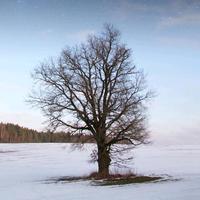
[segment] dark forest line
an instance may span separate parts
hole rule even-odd
[[[90,136],[79,136],[71,135],[70,133],[60,132],[53,133],[51,132],[39,132],[35,130],[23,127],[10,123],[0,123],[0,143],[50,143],[48,142],[57,143],[75,143],[88,142],[92,142],[92,140],[88,137]]]

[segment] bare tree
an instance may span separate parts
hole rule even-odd
[[[73,134],[83,134],[90,135],[95,141],[97,145],[96,154],[92,156],[97,158],[99,175],[104,176],[109,175],[109,167],[115,156],[123,150],[146,142],[148,136],[145,125],[146,120],[145,109],[146,102],[151,96],[150,92],[147,90],[143,73],[132,64],[131,57],[131,50],[124,44],[120,42],[120,34],[118,30],[114,29],[112,25],[106,25],[103,32],[99,35],[93,35],[89,36],[87,42],[73,48],[68,48],[64,49],[58,59],[49,61],[41,64],[35,70],[33,77],[40,86],[40,90],[34,93],[30,98],[31,103],[41,108],[45,115],[49,121],[49,125],[55,129],[59,127],[64,127]],[[124,144],[118,145],[116,151],[116,144]]]

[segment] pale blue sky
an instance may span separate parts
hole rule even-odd
[[[87,34],[98,33],[102,28],[104,23],[111,23],[122,32],[122,39],[133,51],[133,60],[137,66],[144,69],[150,87],[157,91],[158,96],[153,101],[149,110],[149,115],[150,119],[149,124],[152,135],[152,140],[167,143],[175,143],[180,139],[179,143],[200,143],[200,54],[200,1],[196,0],[144,0],[140,1],[128,0],[101,0],[97,1],[49,0],[0,0],[0,7],[0,92],[0,121],[17,123],[24,126],[41,130],[44,119],[39,111],[31,108],[25,103],[25,99],[32,87],[32,81],[30,78],[30,74],[37,65],[41,61],[52,56],[56,57],[66,45],[72,46],[85,40]]]

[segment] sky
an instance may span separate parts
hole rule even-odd
[[[147,77],[147,81],[150,88],[156,91],[156,96],[150,104],[148,113],[149,119],[149,127],[152,142],[166,144],[200,144],[200,40],[200,0],[97,0],[74,1],[72,0],[0,0],[0,121],[5,122],[10,122],[34,129],[41,130],[46,126],[43,123],[45,119],[40,111],[32,107],[25,102],[33,86],[33,81],[30,74],[42,61],[49,58],[58,56],[62,49],[67,46],[73,46],[85,41],[88,34],[98,34],[102,29],[104,23],[111,23],[116,28],[120,30],[122,35],[121,38],[133,52],[133,61],[137,67],[143,69]]]

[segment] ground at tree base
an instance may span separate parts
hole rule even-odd
[[[133,184],[146,183],[153,182],[155,183],[165,181],[177,181],[180,179],[176,179],[168,175],[159,176],[153,175],[141,175],[132,173],[120,174],[110,174],[109,176],[105,177],[103,177],[96,172],[94,172],[87,176],[65,176],[57,178],[52,178],[48,180],[45,180],[49,183],[57,183],[61,182],[64,183],[68,183],[80,181],[90,181],[90,184],[96,186],[105,186],[120,185]]]

